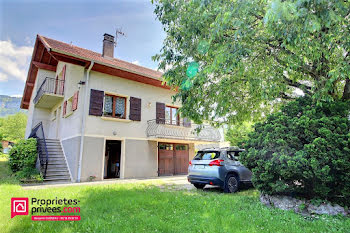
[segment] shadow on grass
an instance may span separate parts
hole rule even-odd
[[[203,190],[205,192],[209,192],[216,193],[214,192],[220,193],[224,193],[224,192],[220,187],[207,185]],[[251,184],[240,184],[240,186],[238,192],[254,189],[254,186]]]

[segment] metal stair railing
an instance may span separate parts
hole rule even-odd
[[[37,141],[37,149],[40,165],[40,169],[44,179],[46,178],[47,169],[48,163],[48,153],[46,141],[42,124],[42,122],[40,122],[33,128],[30,135],[29,134],[29,138],[35,138]]]

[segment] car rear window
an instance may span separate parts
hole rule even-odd
[[[195,157],[194,156],[194,160],[211,160],[219,158],[220,154],[220,152],[216,151],[199,151]]]

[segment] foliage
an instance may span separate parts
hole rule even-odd
[[[16,113],[18,114],[8,116],[4,118],[0,118],[0,134],[4,136],[3,137],[4,139],[9,141],[16,142],[24,138],[27,121],[27,115],[24,113]]]
[[[304,97],[291,102],[282,108],[281,112],[270,115],[265,122],[256,124],[254,132],[250,133],[245,145],[246,152],[242,154],[242,163],[253,171],[253,182],[260,191],[270,194],[288,194],[311,199],[316,198],[335,202],[349,206],[350,200],[350,103],[339,102],[324,103],[315,106],[310,98]]]
[[[347,232],[350,227],[350,218],[338,216],[320,216],[316,218],[309,218],[287,211],[266,207],[259,202],[259,192],[253,189],[243,191],[230,195],[223,194],[212,188],[208,191],[186,190],[179,190],[181,186],[168,186],[159,180],[152,182],[145,180],[134,183],[124,184],[111,182],[103,185],[81,185],[50,188],[44,186],[40,188],[24,189],[17,185],[0,185],[0,229],[4,232],[82,232],[170,232],[174,233],[211,232],[257,232],[261,233],[270,232],[302,233],[321,232]],[[81,221],[62,221],[58,222],[46,221],[35,223],[31,220],[31,215],[40,215],[40,213],[29,213],[29,216],[17,216],[11,219],[9,212],[11,206],[10,197],[32,197],[49,200],[57,198],[77,199],[80,201],[78,205],[81,209],[80,213],[72,213],[68,215],[81,215]],[[38,205],[30,205],[31,208]]]
[[[225,140],[230,142],[230,145],[233,146],[239,146],[240,142],[245,141],[247,138],[248,140],[248,133],[249,133],[253,130],[251,122],[244,122],[237,124],[229,126],[229,127],[225,133]]]
[[[211,0],[154,0],[156,5],[155,12],[167,35],[160,53],[154,56],[154,60],[159,61],[159,68],[166,71],[164,76],[168,85],[180,88],[175,97],[183,102],[182,113],[196,121],[221,119],[225,123],[233,124],[239,121],[253,121],[261,119],[277,109],[280,104],[303,94],[313,97],[315,101],[350,99],[350,65],[349,61],[350,37],[350,2],[341,0],[320,1],[316,0],[284,0],[219,1]]]
[[[34,138],[28,138],[30,139],[22,140],[20,141],[16,144],[12,148],[9,153],[9,165],[12,171],[20,178],[34,178],[32,177],[38,175],[38,171],[35,168],[37,157],[37,150],[36,146],[37,142]]]

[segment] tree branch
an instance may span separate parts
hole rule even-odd
[[[345,83],[342,99],[345,100],[350,100],[350,78],[347,78]]]

